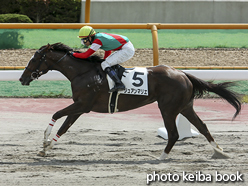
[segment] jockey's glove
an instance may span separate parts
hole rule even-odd
[[[69,51],[68,54],[73,56],[74,51],[73,53],[73,51]]]

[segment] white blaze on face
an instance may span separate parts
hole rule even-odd
[[[34,57],[34,54],[29,61],[27,67],[31,61]]]
[[[34,54],[29,61],[29,62],[34,58]]]

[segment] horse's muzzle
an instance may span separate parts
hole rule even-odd
[[[22,85],[24,85],[28,86],[29,85],[31,81],[29,80],[24,80],[22,77],[18,80],[20,81]]]

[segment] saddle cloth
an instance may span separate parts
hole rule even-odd
[[[125,84],[126,88],[124,91],[121,91],[110,93],[109,100],[108,109],[109,113],[119,112],[117,107],[119,94],[139,95],[148,96],[148,84],[147,77],[148,73],[146,68],[137,68],[139,67],[131,68],[126,68],[126,69],[119,65],[117,65],[112,68],[116,71],[116,72],[123,83]],[[108,84],[110,89],[115,85],[114,81],[107,75]]]
[[[126,88],[126,89],[122,91],[118,91],[118,94],[122,94],[141,95],[148,96],[148,79],[147,77],[148,73],[146,68],[138,67],[134,67],[136,68],[127,68],[123,70],[119,70],[123,73],[118,75],[121,80],[124,84]],[[115,84],[113,80],[107,75],[108,85],[109,83],[109,88],[111,89],[113,88]],[[119,69],[120,67],[116,68]]]

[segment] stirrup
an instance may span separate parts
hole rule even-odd
[[[122,91],[125,90],[125,85],[123,84],[119,84],[119,86],[114,85],[114,87],[113,88],[109,90],[109,93],[117,91],[118,93],[118,91]]]

